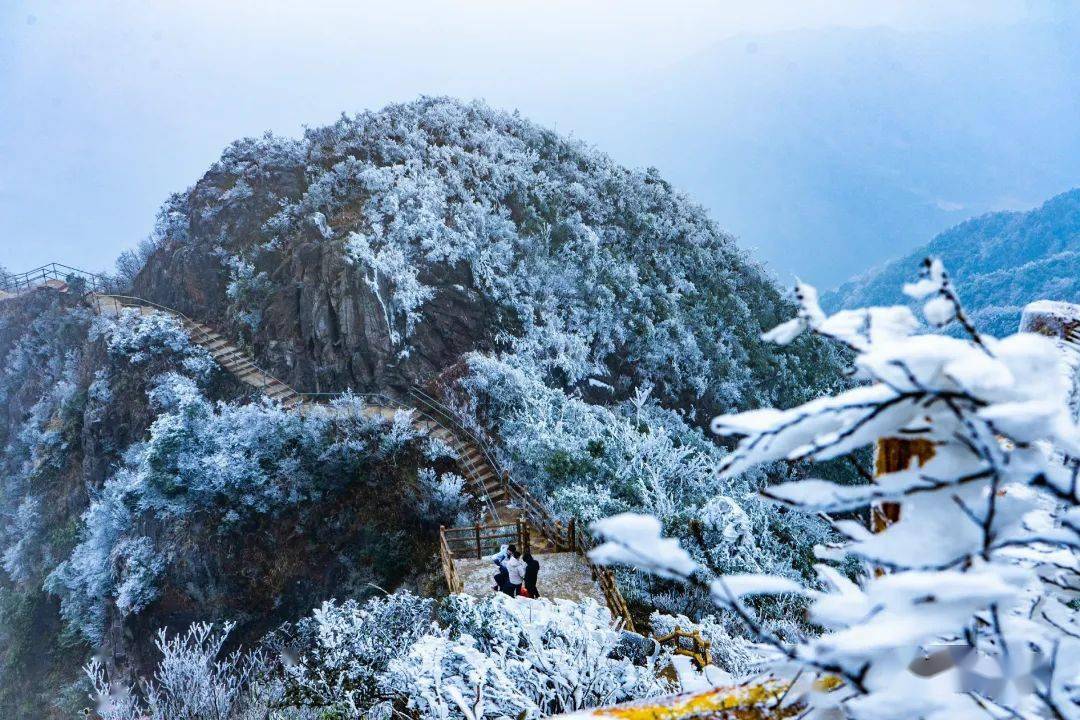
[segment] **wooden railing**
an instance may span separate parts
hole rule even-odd
[[[442,568],[447,584],[449,592],[453,594],[464,592],[464,584],[457,572],[454,562],[454,558],[446,538],[446,529],[440,526],[440,559]]]
[[[655,640],[662,645],[671,645],[675,654],[686,656],[690,657],[700,669],[712,664],[711,653],[711,642],[702,637],[700,630],[691,632],[683,630],[677,625],[672,632],[664,635],[654,636]]]
[[[574,551],[574,544],[573,519],[568,526],[553,518],[544,506],[527,490],[513,479],[504,471],[502,475],[502,480],[507,497],[526,520],[528,524],[537,529],[551,544],[555,551]]]
[[[588,553],[596,545],[591,535],[580,530],[576,523],[572,522],[568,529],[571,539],[572,549],[578,553],[584,558],[603,593],[609,609],[614,617],[621,618],[624,629],[635,633],[635,628],[629,608],[624,598],[618,588],[614,573],[609,567],[595,565],[589,558]]]
[[[520,548],[524,547],[527,537],[527,532],[523,520],[510,523],[502,523],[451,528],[443,528],[441,532],[442,539],[451,557],[456,558],[472,558],[479,559],[496,553],[505,545],[515,544]]]
[[[624,629],[634,632],[635,628],[629,608],[617,585],[614,574],[609,568],[595,565],[588,557],[588,552],[595,544],[591,536],[581,530],[573,517],[566,524],[554,519],[532,494],[505,473],[503,479],[507,494],[527,519],[529,524],[543,534],[557,550],[575,552],[583,558],[589,569],[604,595],[605,601],[612,615],[621,622]]]

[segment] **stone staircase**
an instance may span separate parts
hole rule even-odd
[[[552,571],[548,577],[542,573],[541,592],[550,597],[563,597],[574,600],[589,597],[606,602],[616,619],[628,629],[634,629],[629,612],[609,570],[593,566],[587,559],[588,539],[571,523],[568,527],[552,519],[542,504],[501,470],[492,451],[478,435],[465,427],[452,410],[420,388],[412,388],[404,402],[381,394],[367,396],[363,413],[393,419],[399,411],[412,411],[414,426],[445,443],[454,452],[458,466],[473,492],[484,504],[484,522],[472,529],[516,527],[518,541],[529,546],[535,555],[545,555]],[[21,275],[0,277],[0,302],[46,287],[64,293],[77,286],[89,304],[102,314],[117,315],[123,312],[170,315],[179,321],[193,342],[207,350],[217,363],[235,377],[285,408],[305,412],[315,407],[326,408],[327,394],[304,394],[257,366],[253,358],[218,331],[175,310],[141,298],[111,293],[103,278],[55,263]],[[469,577],[481,578],[492,571],[481,558],[455,557],[441,533],[440,554],[450,591],[479,594],[489,592],[484,583],[462,581],[456,563]],[[550,581],[546,594],[543,583]]]
[[[99,313],[116,315],[127,309],[146,315],[162,312],[179,320],[193,342],[206,349],[218,364],[244,383],[260,391],[267,397],[281,404],[283,408],[292,409],[305,403],[304,397],[287,384],[259,368],[249,354],[237,347],[222,335],[208,326],[193,320],[178,312],[139,298],[118,295],[96,294],[89,297]]]

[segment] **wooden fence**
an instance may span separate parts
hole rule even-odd
[[[445,544],[450,555],[455,558],[473,558],[478,559],[497,553],[502,546],[513,544],[520,548],[524,548],[527,534],[523,521],[519,519],[515,522],[480,525],[452,528],[440,528],[441,541]]]
[[[700,669],[712,664],[711,653],[711,642],[702,637],[700,630],[696,630],[692,632],[684,631],[677,625],[671,633],[653,637],[660,645],[671,645],[675,654],[686,656],[690,657]]]
[[[620,621],[626,630],[635,631],[634,623],[628,606],[617,586],[614,574],[609,568],[595,565],[588,557],[588,552],[595,544],[591,536],[581,531],[573,518],[566,524],[554,519],[529,491],[524,488],[505,473],[503,479],[507,495],[521,511],[529,524],[544,535],[557,552],[575,552],[583,558],[591,573],[604,595],[606,604],[613,616]]]
[[[454,557],[482,557],[498,551],[500,545],[513,542],[523,549],[529,547],[535,539],[528,536],[531,527],[544,536],[547,542],[546,550],[553,552],[575,552],[581,556],[604,594],[606,604],[613,615],[626,630],[634,631],[634,623],[627,604],[617,586],[614,573],[608,568],[595,565],[588,558],[587,552],[594,546],[592,537],[580,530],[573,519],[565,524],[553,518],[541,502],[500,467],[496,456],[484,439],[467,428],[453,409],[436,400],[426,392],[417,391],[428,406],[436,407],[445,418],[473,441],[483,454],[488,463],[501,477],[507,498],[520,514],[516,523],[465,528],[442,529],[449,570],[444,566],[448,584],[453,592]]]
[[[464,589],[464,584],[457,572],[454,562],[454,558],[447,542],[444,527],[440,527],[440,559],[443,571],[448,587],[449,593],[461,593]]]

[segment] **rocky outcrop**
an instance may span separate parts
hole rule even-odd
[[[496,308],[475,290],[467,265],[439,263],[424,269],[419,279],[436,293],[423,307],[424,320],[409,337],[407,353],[393,343],[382,304],[358,267],[349,261],[339,242],[329,242],[310,227],[270,248],[260,247],[264,239],[255,229],[268,220],[266,204],[253,201],[239,209],[220,212],[212,222],[187,213],[181,218],[186,226],[183,242],[167,241],[151,256],[135,283],[133,293],[217,326],[234,338],[242,338],[265,368],[303,392],[387,392],[398,395],[413,384],[423,384],[470,350],[487,350],[493,347]],[[229,257],[251,256],[253,275],[262,278],[260,292],[248,297],[230,297]],[[185,207],[196,205],[209,186],[229,185],[228,177],[211,171],[181,199]],[[258,316],[257,323],[244,322],[250,313]]]

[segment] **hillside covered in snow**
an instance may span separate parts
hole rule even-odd
[[[723,480],[713,471],[725,448],[703,431],[712,415],[771,405],[788,407],[845,386],[839,353],[811,336],[779,349],[760,336],[795,309],[735,242],[652,170],[623,169],[602,153],[509,113],[443,98],[424,98],[310,130],[300,140],[268,136],[238,141],[191,187],[166,201],[150,239],[119,262],[122,292],[174,309],[175,314],[101,313],[76,292],[45,288],[0,302],[0,469],[0,554],[0,716],[63,717],[84,706],[89,682],[79,667],[96,654],[110,659],[109,676],[149,672],[160,655],[154,632],[199,622],[232,623],[229,642],[251,646],[267,638],[364,622],[371,609],[304,618],[328,599],[364,601],[389,589],[443,595],[437,560],[438,527],[476,518],[477,500],[464,489],[444,446],[405,420],[365,417],[357,410],[372,393],[403,401],[415,386],[439,395],[475,433],[489,440],[502,466],[562,521],[587,521],[629,510],[654,514],[699,557],[707,555],[727,571],[811,577],[812,547],[834,537],[822,518],[791,514],[758,500],[756,490],[769,482],[802,478],[802,467],[781,461]],[[298,412],[268,399],[185,331],[179,313],[209,324],[283,382],[332,404],[327,412]],[[622,592],[643,625],[654,611],[699,617],[712,607],[707,598],[670,582],[626,571],[617,576]],[[778,623],[790,622],[790,609],[778,601],[761,609]],[[401,672],[425,673],[423,655],[401,659]],[[618,639],[598,628],[584,646],[606,647]],[[839,465],[821,472],[850,483],[855,473]],[[631,686],[614,686],[606,700],[634,697]],[[602,671],[629,683],[625,666]],[[470,627],[464,614],[445,627]],[[663,690],[642,679],[642,693]],[[732,630],[715,620],[718,637]]]
[[[1080,301],[1080,188],[1054,197],[1032,211],[990,213],[957,225],[911,253],[849,281],[824,297],[826,305],[833,308],[902,303],[900,287],[923,258],[933,256],[941,258],[963,290],[965,304],[981,329],[1000,337],[1014,332],[1018,326],[1023,306],[1036,300],[1047,299],[1074,303]]]

